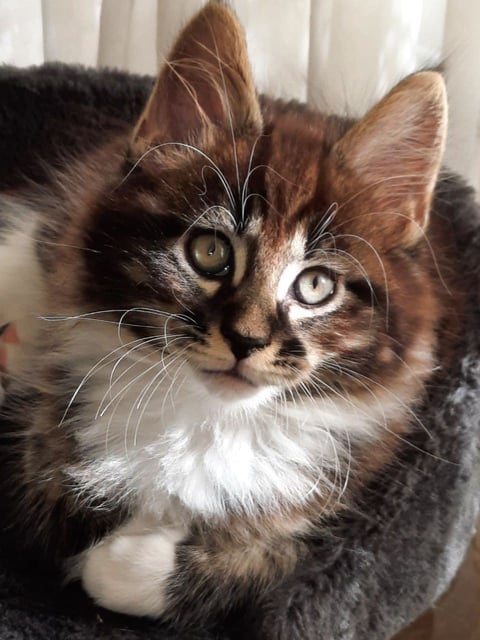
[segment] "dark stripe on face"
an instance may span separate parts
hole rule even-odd
[[[131,209],[127,211],[123,211],[115,209],[100,210],[93,218],[93,225],[86,230],[84,244],[88,249],[86,256],[88,265],[95,275],[101,277],[115,270],[120,270],[123,264],[135,257],[141,258],[151,252],[161,251],[168,246],[170,240],[179,236],[185,227],[177,217],[166,215],[156,215],[140,210]]]
[[[170,288],[169,284],[158,278],[152,280],[154,263],[149,264],[149,256],[160,256],[164,255],[172,240],[180,235],[184,229],[184,223],[176,217],[167,215],[156,215],[140,210],[120,211],[115,209],[100,210],[94,217],[92,227],[85,232],[84,246],[89,249],[83,256],[89,274],[84,284],[86,293],[95,296],[102,294],[108,299],[113,307],[117,307],[120,300],[125,302],[138,299],[143,296],[152,297],[152,291],[156,292],[160,299],[169,300],[171,296],[167,294]],[[134,282],[128,278],[126,268],[130,265],[145,266],[145,281]]]
[[[360,279],[353,281],[347,282],[346,285],[347,290],[354,294],[358,300],[369,307],[373,306],[375,307],[379,306],[384,307],[386,302],[386,295],[385,291],[382,287],[368,283],[365,279]]]

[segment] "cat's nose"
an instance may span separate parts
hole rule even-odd
[[[270,344],[270,340],[266,338],[245,336],[233,330],[229,329],[223,328],[222,332],[224,336],[228,341],[233,355],[239,360],[246,358],[254,352],[263,348]]]

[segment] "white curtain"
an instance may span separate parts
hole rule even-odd
[[[450,105],[450,129],[446,162],[480,188],[480,0],[230,0],[245,29],[258,88],[273,95],[300,99],[332,112],[360,115],[396,82],[413,70],[442,63],[446,70]],[[167,53],[177,32],[191,14],[203,5],[205,0],[0,0],[0,62],[24,66],[54,60],[91,65],[117,67],[136,72],[154,74]]]

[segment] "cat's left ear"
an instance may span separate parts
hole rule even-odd
[[[343,201],[363,210],[354,223],[360,227],[359,234],[365,237],[374,234],[377,248],[384,250],[402,246],[412,246],[422,235],[427,225],[432,198],[444,151],[447,121],[446,91],[441,75],[435,72],[420,72],[407,78],[396,87],[360,121],[353,126],[333,148],[331,157],[334,174],[333,182],[337,184],[339,205]]]
[[[133,143],[136,148],[163,141],[185,143],[195,143],[204,131],[214,131],[216,127],[239,130],[253,130],[260,133],[262,126],[261,112],[252,77],[246,44],[241,26],[232,12],[224,5],[209,2],[187,25],[176,41],[167,62],[161,70],[147,105],[138,122],[133,135]]]

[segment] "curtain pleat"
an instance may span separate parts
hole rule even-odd
[[[102,4],[99,36],[98,57],[97,61],[99,66],[117,67],[140,73],[155,74],[157,69],[156,35],[157,27],[157,0],[103,0]]]
[[[425,30],[424,3],[415,0],[313,0],[310,34],[309,102],[329,111],[357,116],[363,113],[393,85],[406,75],[430,62],[437,62],[439,51],[434,45],[433,38],[421,38]]]
[[[307,100],[309,54],[309,28],[311,8],[311,0],[292,0],[288,2],[278,2],[278,0],[232,0],[231,4],[245,28],[250,55],[257,86],[259,90],[280,97]]]
[[[0,63],[26,66],[44,63],[42,4],[40,0],[17,2],[0,0]]]
[[[356,116],[360,115],[400,79],[416,69],[434,66],[442,62],[446,72],[450,107],[449,137],[446,156],[448,164],[468,178],[476,187],[480,185],[480,1],[476,0],[229,0],[245,29],[258,90],[278,96],[304,100],[327,111]],[[122,68],[136,72],[154,74],[166,56],[178,31],[193,13],[204,4],[204,0],[0,0],[0,62],[25,66],[53,60]]]
[[[450,109],[449,126],[449,136],[446,153],[446,162],[478,188],[480,188],[480,19],[480,2],[468,0],[450,0],[445,22],[445,36],[443,50],[443,55],[447,72],[447,83]]]
[[[80,63],[91,66],[96,64],[98,55],[100,17],[102,0],[60,0],[41,0],[43,28],[44,61],[60,60],[70,63]],[[21,0],[18,4],[24,4],[26,0]]]

